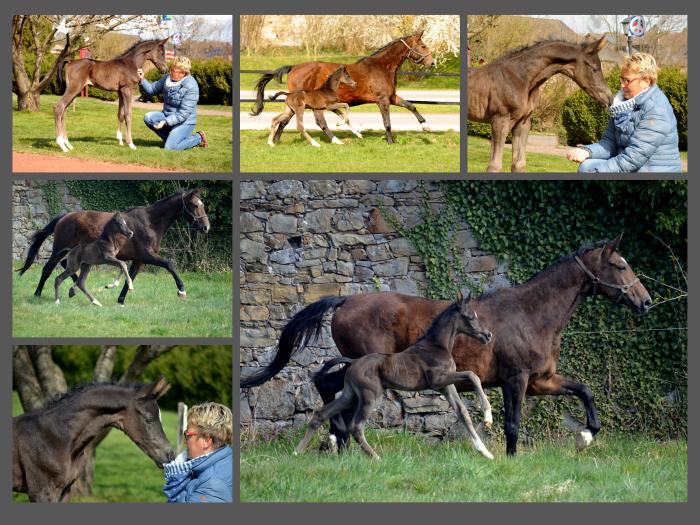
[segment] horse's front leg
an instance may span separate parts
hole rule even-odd
[[[512,131],[512,157],[511,172],[525,172],[526,164],[526,148],[528,136],[531,126],[531,117],[529,116],[517,122]]]
[[[347,368],[343,367],[334,372],[326,374],[319,378],[314,380],[314,384],[324,404],[328,404],[334,401],[337,393],[343,389],[344,385],[344,379]],[[331,441],[337,444],[339,450],[344,450],[348,447],[349,433],[348,428],[355,411],[351,409],[347,409],[330,418],[330,428],[329,433]]]
[[[344,144],[336,137],[335,137],[328,127],[324,114],[324,110],[313,110],[313,113],[316,123],[333,144]]]
[[[132,280],[129,274],[128,268],[125,262],[114,257],[105,256],[105,262],[110,265],[114,266],[120,269],[126,280],[126,285],[128,290],[132,290],[134,289]]]
[[[354,135],[355,134],[358,138],[363,138],[361,131],[357,128],[353,127],[349,120],[349,105],[346,105],[348,109],[344,113],[339,109],[333,109],[332,111],[342,119],[341,121],[336,124],[336,126],[347,125]]]
[[[178,290],[178,298],[185,300],[188,293],[186,293],[184,284],[180,277],[176,272],[174,264],[170,261],[162,258],[154,253],[149,253],[143,255],[140,259],[142,263],[154,265],[167,269],[174,279]]]
[[[131,132],[132,106],[132,91],[131,87],[123,87],[125,88],[120,88],[120,92],[122,95],[124,107],[124,117],[126,136],[126,141],[128,145],[132,150],[137,149],[133,142]]]
[[[413,104],[394,93],[390,99],[391,104],[401,107],[405,108],[412,112],[417,119],[423,130],[423,131],[430,132],[430,128],[426,125],[426,119],[421,115]]]
[[[502,167],[502,160],[503,150],[508,133],[510,129],[510,118],[507,116],[495,116],[491,122],[491,154],[489,163],[487,168],[487,172],[500,172]]]
[[[601,426],[597,413],[597,409],[594,400],[593,394],[585,384],[574,381],[558,374],[555,374],[545,379],[535,379],[528,386],[527,393],[531,395],[574,395],[580,399],[583,404],[586,411],[587,422],[585,431],[579,428],[575,429],[577,431],[576,438],[577,448],[581,449],[585,448],[591,444],[593,440],[593,436],[600,430]]]
[[[477,451],[489,459],[493,459],[493,456],[480,439],[474,428],[468,411],[461,399],[453,383],[442,389],[442,393],[446,396],[451,406],[460,420],[466,427],[474,446]]]
[[[449,385],[469,381],[472,385],[480,400],[480,404],[484,417],[484,424],[487,428],[491,427],[493,420],[491,405],[482,387],[480,379],[474,372],[468,370],[459,372],[446,372],[430,378],[430,387],[436,390],[441,390]]]
[[[141,260],[134,260],[129,271],[129,275],[133,282],[144,264]],[[129,290],[128,285],[125,283],[122,289],[118,298],[118,304],[123,307],[124,306],[125,298]]]
[[[54,108],[54,114],[56,134],[56,142],[64,153],[73,149],[73,147],[68,140],[65,119],[65,115],[67,108],[76,97],[80,90],[72,86],[67,86],[66,90],[61,98]]]
[[[390,110],[390,103],[388,97],[380,97],[377,103],[381,113],[385,130],[387,142],[389,144],[394,144],[394,139],[391,131]]]

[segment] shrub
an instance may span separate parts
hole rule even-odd
[[[198,60],[192,61],[191,75],[197,80],[200,92],[199,99],[199,104],[209,104],[232,105],[232,67],[230,62],[222,59],[213,59],[204,61]],[[146,75],[146,79],[153,83],[163,75],[156,69],[152,69]],[[163,98],[160,94],[149,99],[162,103]]]

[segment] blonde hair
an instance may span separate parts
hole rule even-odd
[[[651,84],[655,84],[657,80],[658,66],[653,56],[647,53],[635,53],[630,56],[625,57],[622,71],[628,71],[641,77],[648,78]]]
[[[196,431],[212,439],[212,446],[216,449],[220,448],[232,442],[232,412],[227,406],[213,402],[208,402],[189,408],[187,417],[188,427],[194,427]]]
[[[178,56],[170,63],[170,69],[176,68],[181,70],[187,73],[189,73],[191,69],[191,63],[190,59],[184,56]]]

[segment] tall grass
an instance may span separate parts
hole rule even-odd
[[[53,95],[41,95],[41,111],[35,113],[13,110],[12,131],[13,151],[46,154],[63,158],[68,157],[121,163],[138,164],[154,168],[193,172],[230,172],[232,168],[232,119],[228,117],[197,115],[197,129],[205,129],[210,148],[194,148],[184,151],[167,151],[162,148],[162,142],[143,122],[143,117],[147,111],[161,110],[162,105],[154,104],[152,109],[133,108],[132,121],[132,136],[137,149],[132,151],[127,145],[119,146],[116,139],[117,119],[117,106],[92,98],[78,98],[65,114],[69,139],[75,149],[69,153],[62,153],[55,143],[55,132],[53,108],[60,97]]]
[[[474,451],[469,441],[430,442],[426,438],[398,431],[369,430],[366,438],[382,458],[379,462],[370,461],[355,444],[348,453],[334,456],[312,450],[301,456],[292,456],[293,448],[301,437],[301,431],[284,432],[272,442],[245,445],[241,451],[241,501],[354,502],[536,502],[563,501],[592,502],[660,502],[687,501],[687,441],[658,442],[639,436],[604,435],[597,438],[592,447],[582,452],[576,452],[572,439],[561,443],[546,442],[530,447],[521,446],[515,458],[505,457],[503,444],[491,440],[486,443],[495,456],[494,462],[487,460]]]
[[[105,289],[104,285],[114,280],[117,271],[107,267],[94,267],[87,281],[88,290],[103,304],[102,308],[91,305],[81,291],[72,299],[67,298],[71,279],[64,281],[61,291],[62,304],[55,305],[53,285],[57,270],[47,281],[41,297],[37,298],[33,294],[41,273],[41,266],[34,264],[21,278],[18,273],[13,273],[13,337],[230,337],[232,333],[232,272],[209,273],[180,272],[187,291],[187,300],[179,300],[172,276],[164,269],[142,272],[134,281],[135,289],[127,295],[125,308],[116,304],[120,289]]]

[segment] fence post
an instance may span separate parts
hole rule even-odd
[[[178,428],[177,441],[177,454],[179,455],[181,451],[185,448],[184,432],[187,428],[187,418],[188,406],[182,402],[178,402],[178,423],[177,430]]]

